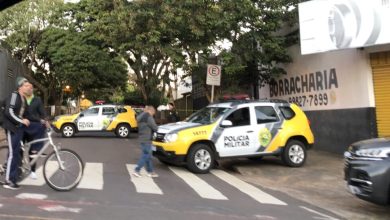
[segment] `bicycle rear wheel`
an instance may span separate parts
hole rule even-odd
[[[43,172],[44,178],[47,184],[52,188],[58,191],[68,191],[76,187],[80,182],[83,175],[83,170],[84,166],[82,161],[79,155],[73,151],[68,149],[62,149],[58,151],[61,162],[65,168],[61,170],[59,163],[60,162],[55,152],[52,152],[46,159],[43,166]]]
[[[6,176],[6,165],[8,157],[8,150],[9,152],[8,146],[0,146],[0,184],[5,184]]]

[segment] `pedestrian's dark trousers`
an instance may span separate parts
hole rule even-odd
[[[9,148],[9,152],[7,164],[6,177],[6,181],[16,183],[18,178],[19,169],[18,168],[20,164],[21,160],[20,155],[21,157],[20,150],[21,145],[20,141],[23,139],[24,129],[20,127],[21,128],[18,128],[16,132],[7,131],[7,136]]]
[[[25,140],[29,142],[35,140],[40,139],[44,137],[45,127],[42,123],[38,122],[31,122],[29,126],[28,127],[24,127],[24,132]],[[43,143],[45,142],[37,142],[39,143],[32,144],[30,150],[29,154],[30,153],[33,151],[36,153],[37,152],[43,147]],[[33,164],[31,167],[31,171],[35,172],[36,170],[36,164]]]
[[[31,141],[43,138],[44,136],[45,131],[45,127],[42,123],[38,122],[30,122],[30,124],[28,127],[24,127],[25,134],[25,138],[27,141]],[[39,151],[43,146],[43,142],[37,142],[39,143],[32,144],[30,150],[31,151]]]

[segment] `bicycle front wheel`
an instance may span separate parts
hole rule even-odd
[[[68,191],[76,187],[80,182],[83,175],[83,170],[84,166],[82,161],[79,155],[73,151],[68,149],[62,149],[58,151],[59,155],[59,159],[54,151],[46,158],[43,167],[43,173],[46,183],[52,188],[58,191]],[[60,163],[62,163],[64,169],[61,170]]]

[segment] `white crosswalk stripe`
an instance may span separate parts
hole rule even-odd
[[[146,173],[145,171],[141,171],[141,173],[142,177],[136,177],[131,174],[134,172],[136,165],[132,164],[127,164],[126,166],[131,179],[135,187],[137,192],[139,193],[158,194],[162,195],[163,193],[162,191],[154,181],[153,178],[147,177],[146,178]]]
[[[261,203],[267,204],[282,205],[287,205],[287,204],[266,193],[255,187],[247,183],[228,173],[221,170],[211,170],[211,173],[239,190],[244,193]]]
[[[39,167],[36,171],[37,175],[37,179],[32,179],[29,177],[26,178],[18,184],[22,185],[28,185],[41,186],[45,184],[45,181],[43,175],[42,167]]]
[[[209,199],[222,200],[228,200],[228,198],[226,197],[220,192],[200,178],[196,175],[182,168],[170,167],[168,168],[171,170],[178,176],[183,180],[194,190],[203,198]]]
[[[29,177],[25,178],[21,183],[20,181],[20,185],[28,185],[41,186],[45,184],[45,181],[43,175],[43,165],[36,170],[37,178],[38,179],[32,179]],[[55,161],[49,161],[47,165],[48,173],[48,177],[50,178],[58,167],[58,163]]]
[[[84,170],[83,177],[81,181],[77,187],[78,188],[88,189],[103,190],[103,164],[101,163],[86,163]]]
[[[222,170],[211,170],[210,173],[218,179],[227,183],[262,204],[287,205],[286,203],[261,190],[254,186],[245,182],[234,176]],[[226,200],[233,199],[227,197],[221,192],[212,186],[204,180],[203,175],[196,175],[181,167],[173,167],[169,166],[168,168],[178,177],[182,180],[200,196],[201,198],[215,200]],[[100,190],[104,190],[104,168],[102,163],[86,163],[85,165],[83,178],[77,188],[85,189]],[[134,164],[126,164],[126,168],[129,176],[129,181],[131,181],[137,193],[164,195],[164,193],[158,185],[158,178],[156,179],[147,176],[145,171],[141,171],[142,177],[136,177],[132,175],[136,165]],[[19,184],[23,185],[43,186],[45,183],[41,166],[36,171],[38,178],[34,180],[28,177]],[[52,170],[51,173],[59,167],[56,161],[48,163],[47,169]],[[208,175],[208,178],[213,176]]]

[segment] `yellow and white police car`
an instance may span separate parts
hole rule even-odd
[[[307,118],[303,111],[296,105],[279,100],[267,101],[237,101],[212,104],[196,112],[189,117],[185,121],[159,126],[158,131],[154,133],[153,142],[155,148],[153,153],[162,163],[171,164],[185,164],[189,170],[195,173],[207,173],[213,166],[216,160],[222,158],[241,157],[254,158],[269,155],[279,155],[287,166],[300,167],[305,163],[307,156],[306,150],[314,144],[314,137]]]
[[[52,125],[57,132],[61,132],[63,137],[72,137],[75,133],[85,131],[114,131],[117,136],[122,138],[129,137],[131,130],[137,130],[136,112],[129,106],[111,105],[95,105],[97,106],[92,106],[85,110],[79,113],[71,115],[67,115],[57,116],[52,123]]]

